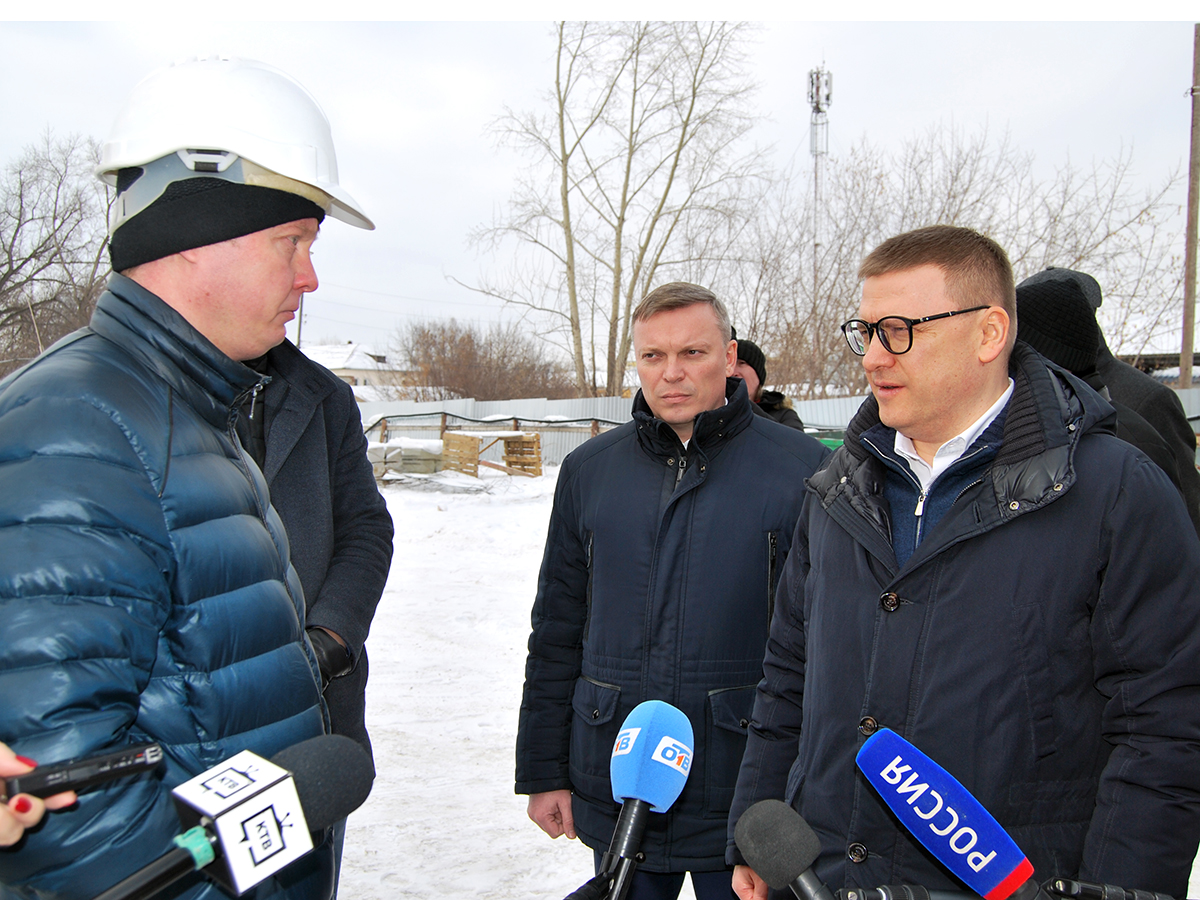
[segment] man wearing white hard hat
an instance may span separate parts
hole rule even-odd
[[[245,748],[265,757],[329,729],[319,662],[305,633],[305,601],[281,520],[260,469],[238,440],[235,425],[242,402],[261,391],[267,379],[245,364],[279,344],[303,294],[317,287],[309,250],[326,215],[369,229],[372,223],[340,185],[328,121],[312,97],[290,77],[258,62],[211,58],[153,72],[135,88],[104,147],[98,175],[117,188],[110,247],[115,272],[87,327],[69,336],[0,384],[0,619],[5,624],[0,656],[0,739],[21,755],[49,763],[149,740],[163,744],[166,765],[153,776],[123,779],[80,794],[77,806],[52,813],[14,849],[0,855],[0,896],[89,899],[167,852],[180,828],[169,790]],[[325,900],[336,891],[332,844],[328,836],[314,852],[246,896]],[[209,900],[230,896],[212,882],[194,875],[162,896]]]

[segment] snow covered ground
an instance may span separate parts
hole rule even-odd
[[[591,876],[591,852],[577,842],[551,841],[525,816],[525,798],[513,794],[514,746],[531,609],[557,469],[537,479],[518,478],[482,470],[480,480],[450,472],[385,486],[384,493],[396,525],[395,558],[368,644],[371,667],[367,708],[378,773],[371,798],[349,821],[340,897],[349,900],[419,897],[559,900]]]
[[[395,898],[488,898],[492,900],[559,900],[592,875],[592,854],[578,842],[548,839],[525,815],[525,798],[512,794],[515,737],[529,621],[557,469],[537,479],[518,478],[482,469],[480,480],[448,472],[426,477],[410,476],[383,489],[396,526],[394,562],[368,643],[371,666],[367,713],[378,772],[371,798],[349,821],[340,893],[342,900],[391,900]],[[1200,897],[1200,872],[1194,871],[1189,897]]]

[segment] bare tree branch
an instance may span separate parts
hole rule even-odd
[[[621,393],[630,347],[630,313],[654,282],[681,276],[691,256],[687,246],[699,235],[753,218],[755,208],[745,205],[745,182],[768,179],[768,168],[759,153],[741,151],[754,120],[747,109],[751,87],[744,77],[747,26],[727,23],[561,23],[556,27],[557,54],[554,87],[548,99],[552,112],[546,117],[506,110],[492,128],[497,137],[527,153],[532,163],[517,184],[505,215],[472,236],[477,245],[499,251],[515,246],[518,262],[484,280],[479,290],[536,314],[561,330],[572,359],[577,390],[582,394]]]
[[[21,157],[7,166],[0,177],[0,375],[27,362],[60,337],[87,323],[108,274],[106,216],[110,199],[107,191],[91,174],[99,155],[96,142],[76,136],[57,139],[48,131],[37,144],[26,148]]]

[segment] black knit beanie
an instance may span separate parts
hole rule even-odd
[[[1050,267],[1023,280],[1018,287],[1039,285],[1045,283],[1070,283],[1076,286],[1093,311],[1102,305],[1102,293],[1099,283],[1091,275],[1062,267]]]
[[[220,179],[201,177],[172,182],[158,199],[120,226],[111,236],[109,248],[113,271],[118,272],[186,250],[221,242],[300,219],[311,218],[323,221],[326,212],[316,203],[300,195],[277,189],[236,183]],[[118,194],[141,174],[141,169],[122,169],[118,174]]]
[[[1100,333],[1093,308],[1089,302],[1079,281],[1071,278],[1025,280],[1016,288],[1018,332],[1017,338],[1029,344],[1047,359],[1076,374],[1086,374],[1094,371],[1100,344]]]
[[[748,365],[754,370],[758,377],[760,385],[765,385],[766,380],[765,361],[765,354],[753,341],[742,339],[737,339],[737,358]]]

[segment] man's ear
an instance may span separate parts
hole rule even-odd
[[[1004,353],[1008,345],[1010,330],[1013,324],[1007,312],[1003,307],[996,305],[988,308],[983,318],[979,351],[979,361],[985,364],[990,363]]]
[[[737,342],[731,339],[727,344],[726,353],[726,377],[731,377],[737,364]]]

